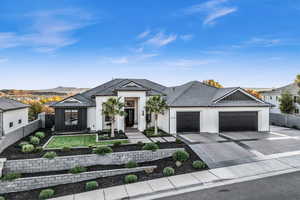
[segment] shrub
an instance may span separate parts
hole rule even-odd
[[[18,145],[21,149],[24,145],[26,145],[30,143],[26,141],[25,141],[20,142]]]
[[[71,149],[71,147],[69,146],[65,146],[60,150],[64,152],[69,152]]]
[[[5,200],[5,197],[1,196],[0,195],[0,200]]]
[[[160,148],[159,147],[157,144],[153,143],[148,143],[144,145],[142,149],[144,150],[148,150],[155,151]]]
[[[176,151],[174,154],[173,152],[173,157],[172,155],[174,161],[178,161],[183,162],[189,159],[189,153],[185,151],[181,150]]]
[[[34,145],[38,145],[40,143],[40,139],[37,137],[34,136],[30,138],[30,143]]]
[[[192,165],[194,167],[192,168],[199,169],[204,169],[206,166],[207,165],[203,162],[199,160],[195,161],[194,161]]]
[[[57,156],[56,152],[50,151],[52,152],[46,152],[43,156],[43,158],[52,159],[54,159],[56,156],[57,158]]]
[[[134,161],[128,161],[130,162],[126,163],[125,167],[128,168],[134,168],[138,167],[138,164]]]
[[[125,184],[133,183],[137,182],[138,178],[136,175],[132,174],[130,175],[125,176],[124,183],[125,181]]]
[[[93,153],[100,155],[104,155],[110,153],[114,152],[113,151],[112,148],[111,148],[107,146],[101,146],[97,147],[93,149]]]
[[[175,170],[171,167],[165,167],[163,170],[164,177],[165,176],[171,176],[175,174]]]
[[[113,147],[117,147],[121,146],[122,142],[120,141],[116,141],[113,143]]]
[[[98,136],[98,140],[106,140],[110,138],[107,136]]]
[[[37,146],[34,150],[34,152],[38,153],[43,151],[43,147],[39,146]]]
[[[27,145],[23,145],[22,148],[22,152],[25,153],[30,153],[34,151],[34,146],[31,144],[25,144]]]
[[[71,168],[69,172],[73,174],[76,174],[86,172],[87,170],[85,167],[77,165],[78,166],[76,166],[72,168]]]
[[[53,189],[45,189],[41,191],[39,195],[39,199],[48,199],[52,197],[53,197],[54,193],[55,193]]]
[[[36,131],[35,136],[41,139],[45,137],[45,133],[40,131],[38,132],[37,133]]]
[[[140,141],[136,144],[141,147],[145,144],[141,141]]]
[[[21,177],[21,174],[19,173],[8,173],[4,175],[1,179],[1,180],[6,181],[12,181]]]
[[[97,189],[99,186],[98,182],[96,181],[90,181],[86,183],[85,189],[88,191]]]
[[[179,139],[177,137],[175,141],[177,144],[181,144],[183,142]]]

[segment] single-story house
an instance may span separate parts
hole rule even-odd
[[[55,109],[55,129],[58,131],[75,131],[89,129],[92,131],[96,131],[109,128],[109,118],[102,114],[102,108],[103,102],[107,101],[110,97],[120,97],[125,104],[125,109],[126,115],[123,117],[118,116],[116,122],[116,129],[125,131],[128,128],[135,128],[142,131],[153,124],[153,116],[147,114],[145,106],[148,98],[154,95],[160,95],[167,100],[168,108],[163,115],[159,115],[158,120],[158,127],[169,133],[174,134],[181,132],[197,132],[218,133],[224,131],[259,131],[264,132],[269,131],[269,115],[270,105],[262,100],[251,95],[239,87],[223,88],[218,88],[207,85],[198,81],[192,81],[182,85],[174,87],[167,87],[145,79],[114,79],[110,81],[92,89],[65,99],[52,105]]]
[[[29,105],[21,103],[17,101],[4,97],[0,97],[0,137],[5,135],[12,131],[28,124],[28,109]]]

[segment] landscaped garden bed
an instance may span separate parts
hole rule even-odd
[[[158,127],[158,132],[156,135],[154,129],[155,129],[154,127],[150,127],[146,129],[143,131],[143,133],[144,135],[150,138],[153,137],[167,137],[171,136],[170,134],[166,132],[159,128]]]
[[[169,144],[160,144],[160,146],[167,145],[175,147],[184,147],[189,155],[189,159],[183,162],[181,166],[177,167],[175,160],[171,157],[155,161],[140,163],[139,162],[138,166],[157,166],[157,170],[156,168],[152,173],[139,172],[133,173],[138,177],[138,181],[144,181],[152,179],[164,177],[167,176],[163,172],[166,167],[171,167],[175,170],[174,175],[182,174],[186,173],[195,172],[201,170],[208,169],[206,167],[199,169],[195,169],[193,166],[193,161],[200,160],[198,157],[189,147],[184,144],[179,144],[173,143]],[[71,194],[75,193],[86,192],[86,183],[92,181],[97,181],[99,188],[104,188],[124,184],[124,180],[126,175],[119,175],[110,177],[94,179],[92,180],[75,183],[60,185],[51,187],[55,192],[54,197],[62,196]],[[3,194],[9,200],[18,200],[29,199],[33,200],[38,199],[39,194],[42,189],[38,189],[34,190],[15,193]],[[100,165],[96,166],[85,167],[87,171],[91,171],[108,170],[113,169],[124,168],[124,165],[109,165],[107,166]],[[22,177],[30,177],[41,176],[54,175],[67,173],[70,171],[64,170],[65,171],[47,172],[27,174],[22,174]],[[139,150],[142,148],[135,145]]]

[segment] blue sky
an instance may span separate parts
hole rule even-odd
[[[128,1],[114,0],[105,1],[83,0],[1,0],[0,13],[0,88],[34,89],[49,88],[59,86],[94,87],[113,78],[146,78],[169,86],[176,85],[192,80],[214,79],[226,86],[261,87],[274,87],[290,83],[300,71],[299,61],[300,45],[300,2],[296,0],[165,0],[132,0]]]

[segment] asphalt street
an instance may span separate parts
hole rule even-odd
[[[161,200],[300,200],[300,172],[296,172],[294,173],[287,174],[271,177],[245,182],[208,189],[169,197],[165,198],[161,198]]]

